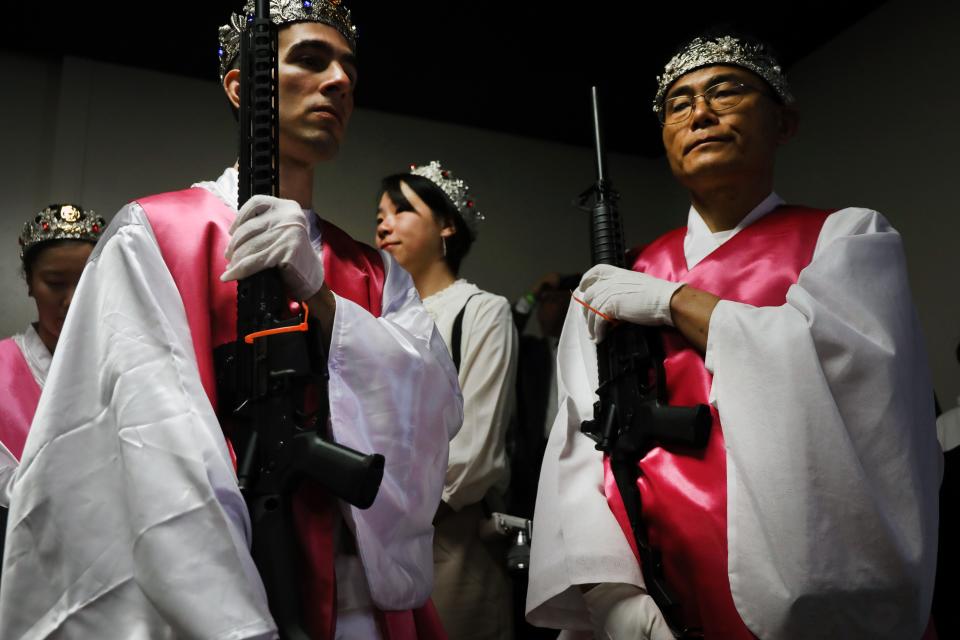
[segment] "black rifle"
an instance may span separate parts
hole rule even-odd
[[[699,637],[697,630],[684,628],[677,622],[683,619],[679,604],[666,585],[660,553],[650,546],[641,516],[641,497],[637,484],[639,475],[638,462],[656,445],[678,446],[701,449],[707,445],[711,424],[710,411],[706,405],[691,407],[672,407],[667,404],[662,340],[658,329],[621,322],[613,327],[597,348],[598,363],[599,399],[594,406],[594,419],[582,422],[581,431],[597,442],[596,448],[608,455],[617,486],[622,498],[637,547],[647,590],[678,637]],[[593,263],[626,268],[626,255],[621,222],[617,208],[618,196],[606,174],[596,87],[592,87],[593,120],[598,181],[579,198],[580,207],[591,212],[591,255]]]
[[[304,627],[299,586],[303,560],[292,518],[292,497],[304,480],[312,481],[339,498],[361,508],[368,508],[375,499],[383,475],[384,457],[378,454],[365,455],[326,440],[322,435],[328,419],[326,355],[320,331],[307,329],[308,309],[293,318],[278,269],[270,269],[238,282],[237,340],[232,355],[226,355],[222,382],[233,391],[231,402],[242,445],[237,478],[252,515],[252,555],[265,585],[271,611],[284,640],[310,639]],[[269,0],[257,0],[255,17],[241,37],[240,59],[241,71],[239,202],[241,206],[254,194],[278,195],[279,189],[277,57],[277,32],[269,16]],[[305,410],[307,394],[316,390],[318,410],[310,414]]]

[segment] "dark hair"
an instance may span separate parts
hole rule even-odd
[[[94,245],[95,243],[89,240],[65,238],[50,240],[39,242],[30,247],[24,254],[21,260],[23,276],[29,282],[32,275],[33,268],[41,253],[48,249],[64,245],[68,243],[85,242]]]
[[[446,254],[443,259],[454,275],[458,275],[461,263],[475,240],[465,221],[450,199],[437,185],[427,178],[411,174],[401,173],[388,176],[381,181],[381,194],[386,194],[399,209],[413,210],[412,206],[402,192],[400,186],[401,182],[407,184],[424,202],[430,209],[438,223],[444,226],[452,224],[455,232],[445,240]]]

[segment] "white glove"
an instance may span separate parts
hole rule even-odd
[[[575,296],[594,309],[613,319],[644,325],[673,324],[670,308],[672,295],[685,284],[667,281],[642,273],[606,265],[596,265],[584,274]],[[597,343],[602,339],[610,323],[593,311],[583,307],[590,338]]]
[[[238,280],[272,267],[279,268],[284,282],[292,295],[301,300],[309,299],[321,289],[324,281],[324,271],[320,254],[314,249],[310,241],[306,214],[297,202],[264,195],[254,195],[243,205],[230,229],[231,237],[225,256],[228,261],[227,269],[221,276],[221,281]]]
[[[675,640],[658,607],[644,589],[632,585],[619,583],[600,584],[583,594],[594,629],[595,638],[602,640]]]

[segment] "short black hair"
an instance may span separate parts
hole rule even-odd
[[[436,221],[443,226],[452,225],[455,232],[445,240],[446,252],[444,260],[454,276],[458,276],[461,263],[475,240],[464,219],[448,196],[434,183],[427,178],[413,174],[399,173],[385,177],[381,183],[381,194],[386,194],[399,209],[413,210],[412,206],[401,190],[401,183],[407,184],[424,202],[430,209]]]

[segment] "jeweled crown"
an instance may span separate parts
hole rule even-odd
[[[24,224],[19,239],[21,261],[29,249],[38,244],[46,241],[70,239],[97,242],[106,226],[105,219],[91,210],[86,210],[76,204],[52,204]]]
[[[749,41],[728,35],[714,38],[695,38],[691,41],[666,64],[663,75],[657,77],[658,89],[653,104],[654,113],[659,113],[662,108],[667,92],[672,84],[680,77],[694,70],[708,66],[725,64],[744,68],[756,74],[766,81],[784,103],[791,104],[795,101],[779,63],[762,43]]]
[[[471,232],[476,235],[478,228],[478,223],[485,220],[485,216],[477,209],[475,201],[469,194],[470,188],[462,179],[454,178],[450,171],[442,167],[439,161],[434,160],[428,164],[419,166],[410,164],[410,174],[421,176],[428,179],[440,188],[448,197],[463,218]]]
[[[270,21],[279,26],[299,22],[317,22],[329,25],[338,31],[345,39],[352,50],[356,52],[357,30],[351,19],[351,13],[341,0],[270,0]],[[222,80],[238,55],[240,47],[240,35],[255,18],[255,0],[247,0],[241,14],[232,14],[227,25],[219,27],[219,46],[218,50],[220,79]]]

